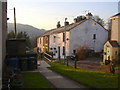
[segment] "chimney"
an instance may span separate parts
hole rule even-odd
[[[69,25],[69,22],[67,20],[65,23],[65,26]]]
[[[60,28],[61,27],[60,22],[61,21],[58,21],[57,26],[57,28]]]
[[[86,13],[86,18],[88,19],[92,19],[93,17],[93,16],[89,11],[87,15]]]
[[[75,24],[77,22],[77,18],[75,18],[74,21]]]

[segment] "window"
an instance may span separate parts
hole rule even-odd
[[[53,41],[55,44],[56,38],[56,36],[53,36]]]
[[[73,50],[73,54],[77,53],[76,52],[76,50]]]
[[[93,34],[93,39],[96,39],[96,34]]]
[[[65,40],[65,33],[63,33],[63,43]]]
[[[50,50],[53,50],[51,47]]]

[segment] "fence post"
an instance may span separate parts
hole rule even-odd
[[[77,60],[75,60],[74,67],[77,68]]]
[[[69,60],[68,56],[66,59],[67,61],[67,66],[69,66],[68,63],[68,58]]]

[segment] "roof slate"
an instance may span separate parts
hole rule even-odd
[[[64,30],[69,31],[73,29],[75,27],[79,25],[88,20],[87,18],[86,20],[82,20],[79,22],[73,23],[66,26],[63,26],[59,28],[54,28],[56,29],[49,30],[43,34],[38,37],[38,38],[41,37],[53,34],[58,33],[64,32],[66,31]],[[101,26],[106,30],[102,25]],[[95,22],[97,23],[96,20]],[[99,25],[100,25],[100,24],[99,23]],[[67,29],[65,29],[65,28],[66,28]]]
[[[72,24],[65,26],[61,26],[63,27],[53,29],[46,32],[42,35],[39,37],[43,36],[50,35],[54,33],[58,33],[63,32],[66,30],[67,31],[69,31],[73,28],[77,26],[86,21],[87,20],[83,20],[81,21],[76,23],[72,23]],[[66,29],[65,30],[65,28],[66,28]]]
[[[119,12],[118,14],[116,14],[113,16],[111,17],[119,16],[120,14]]]
[[[119,47],[119,43],[118,45],[117,41],[110,40],[109,42],[112,46],[113,47]]]

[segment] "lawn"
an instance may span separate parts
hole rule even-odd
[[[76,69],[73,67],[69,67],[71,66],[67,67],[65,64],[58,62],[60,61],[55,61],[57,62],[52,62],[48,63],[52,66],[48,68],[54,71],[64,75],[68,77],[81,83],[93,88],[118,88],[118,75],[116,74],[114,75],[110,73],[95,71],[91,71],[83,69]]]
[[[52,85],[38,72],[23,72],[22,75],[23,75],[24,83],[24,87],[27,88],[51,88],[52,90]]]

